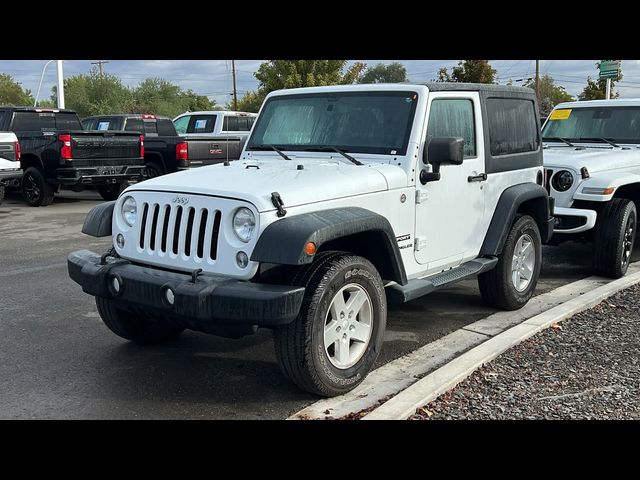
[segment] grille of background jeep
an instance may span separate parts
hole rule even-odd
[[[143,202],[142,207],[142,215],[138,235],[140,248],[152,253],[156,253],[180,255],[187,258],[209,259],[216,260],[217,256],[219,233],[222,215],[220,210],[186,206],[169,203],[151,203]]]

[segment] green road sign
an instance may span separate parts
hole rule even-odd
[[[619,77],[620,71],[620,60],[601,60],[599,67],[599,78],[600,80],[609,78],[612,79]]]

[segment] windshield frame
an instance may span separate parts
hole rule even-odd
[[[246,146],[246,151],[259,151],[261,143],[254,143],[257,128],[262,120],[264,111],[271,102],[283,99],[297,98],[366,97],[413,96],[412,106],[410,110],[401,148],[395,149],[395,153],[390,153],[393,149],[386,147],[373,147],[369,146],[312,144],[286,144],[278,143],[273,145],[284,151],[300,151],[320,149],[328,147],[336,147],[348,153],[373,154],[401,156],[406,155],[414,123],[420,95],[418,91],[410,89],[406,90],[354,90],[318,92],[311,93],[274,95],[266,100],[254,124]]]
[[[581,110],[590,110],[590,111],[606,109],[614,109],[618,110],[625,109],[637,109],[640,117],[640,105],[609,105],[595,106],[591,106],[570,106],[557,108],[553,110],[570,110],[574,111]],[[570,137],[563,135],[562,138],[571,142],[572,143],[590,143],[607,144],[604,140],[599,140],[597,136],[583,137]],[[545,136],[544,133],[550,122],[561,121],[563,120],[551,120],[549,115],[549,117],[541,129],[541,137],[543,142],[548,143],[553,142],[560,143],[558,135]],[[640,135],[635,139],[615,137],[606,137],[606,139],[617,144],[629,144],[640,145]]]

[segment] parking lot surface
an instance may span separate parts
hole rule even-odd
[[[175,342],[155,347],[139,347],[112,334],[101,322],[92,299],[67,277],[66,255],[75,249],[86,248],[102,252],[108,248],[111,240],[88,237],[80,232],[86,213],[102,199],[94,192],[63,192],[50,207],[34,208],[27,206],[18,194],[10,195],[0,207],[0,418],[152,419],[282,419],[318,399],[314,396],[300,391],[280,374],[273,350],[270,330],[261,329],[257,335],[233,341],[186,330]],[[377,367],[494,312],[482,304],[475,280],[470,280],[401,306],[390,308],[384,346]],[[566,244],[560,247],[544,247],[544,266],[536,294],[547,292],[559,286],[590,275],[590,245]]]

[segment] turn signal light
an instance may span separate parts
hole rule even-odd
[[[310,256],[315,254],[317,249],[316,245],[312,242],[308,242],[305,246],[305,251],[307,255],[311,255]]]

